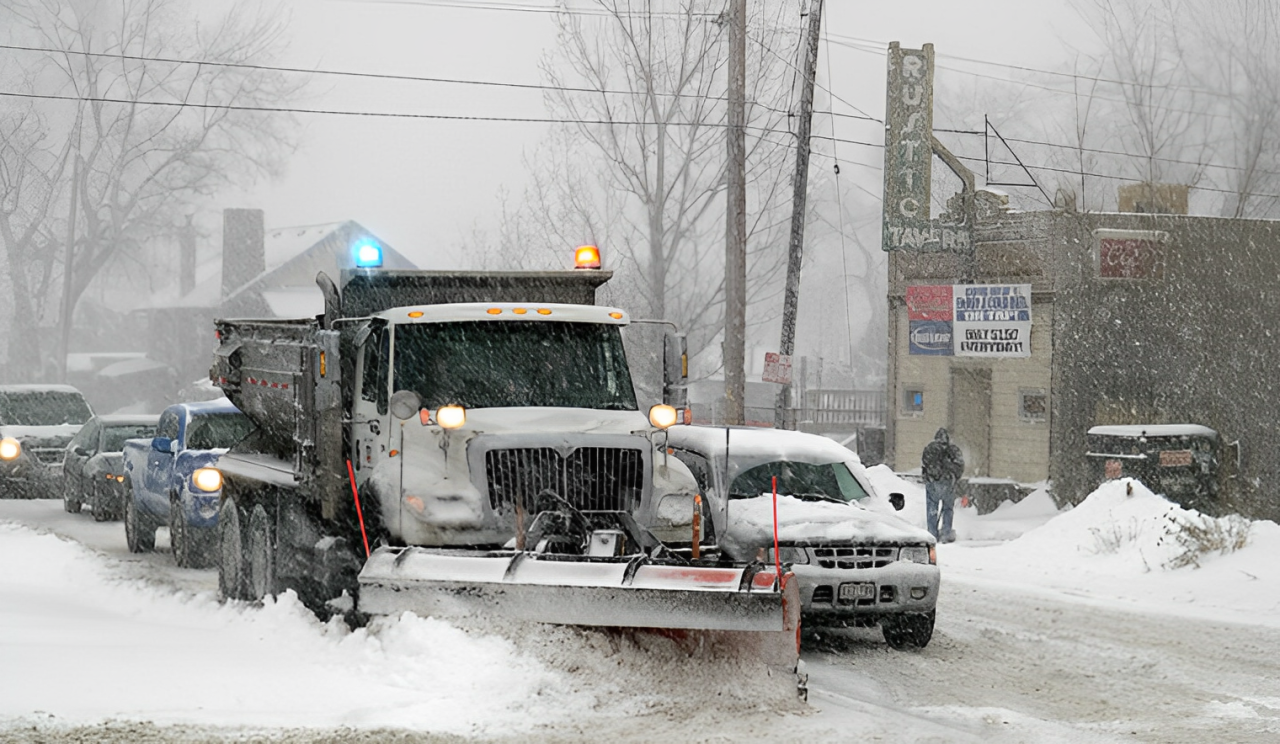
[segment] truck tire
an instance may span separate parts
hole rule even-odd
[[[170,528],[173,556],[179,567],[197,569],[209,567],[213,561],[212,556],[216,534],[214,530],[194,528],[186,522],[182,515],[180,503],[176,496],[171,496],[170,517]]]
[[[241,511],[233,498],[228,497],[223,500],[218,516],[218,548],[219,592],[223,600],[241,600],[246,598],[245,587],[244,546]]]
[[[155,543],[155,532],[156,528],[145,515],[140,514],[136,506],[136,500],[131,491],[126,495],[124,519],[127,545],[131,553],[153,552]]]
[[[69,513],[80,513],[82,508],[82,502],[77,498],[73,498],[73,490],[70,484],[70,479],[64,477],[63,488],[63,492],[64,510]]]
[[[101,494],[101,490],[96,484],[91,487],[90,492],[89,505],[93,518],[97,522],[111,521],[115,516],[104,503],[105,497]]]
[[[247,588],[248,598],[255,601],[261,601],[270,596],[275,596],[279,591],[274,540],[274,532],[271,521],[263,506],[260,504],[255,506],[249,520],[247,554],[248,562]]]
[[[921,614],[911,614],[882,619],[881,624],[883,635],[887,644],[894,649],[901,649],[911,646],[918,648],[923,648],[927,646],[931,639],[935,624],[936,616],[936,610]]]

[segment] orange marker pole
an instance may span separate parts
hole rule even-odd
[[[776,485],[777,477],[773,475],[772,482],[773,520],[774,544],[775,559],[777,574],[780,580],[783,575],[780,564],[780,557],[778,531],[777,500],[777,490]]]
[[[694,501],[695,508],[692,519],[692,552],[691,556],[694,561],[700,558],[700,527],[702,499],[700,494],[696,494]]]
[[[358,518],[367,559],[371,553],[363,520],[361,506],[351,461],[349,458],[346,462]]]

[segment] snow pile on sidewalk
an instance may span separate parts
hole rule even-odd
[[[1175,505],[1135,481],[1127,480],[1104,483],[1080,504],[1007,543],[994,546],[947,545],[939,557],[946,575],[963,580],[994,580],[1052,589],[1104,600],[1116,600],[1200,617],[1280,624],[1280,597],[1267,589],[1280,583],[1280,526],[1268,521],[1249,522],[1237,516],[1213,519]]]
[[[957,500],[954,511],[953,525],[958,541],[978,541],[1011,540],[1057,516],[1060,512],[1045,487],[1040,487],[1018,502],[1006,501],[989,514],[979,515],[976,506],[965,507]],[[878,494],[901,492],[905,497],[905,507],[899,514],[910,523],[923,528],[926,523],[925,489],[921,484],[905,480],[884,465],[878,465],[867,469],[867,474]]]
[[[505,636],[406,614],[378,620],[352,633],[339,621],[321,625],[291,594],[260,608],[234,603],[223,606],[207,595],[195,596],[120,578],[110,560],[73,542],[0,522],[0,729],[36,720],[70,725],[116,719],[222,727],[399,728],[492,739],[558,729],[567,722],[589,727],[594,719],[677,711],[672,720],[698,719],[706,689],[716,689],[720,723],[749,712],[770,709],[774,715],[798,708],[792,680],[761,681],[758,670],[736,659],[695,659],[663,638],[642,639],[546,626]]]

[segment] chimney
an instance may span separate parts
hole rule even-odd
[[[185,297],[194,290],[196,278],[196,235],[193,223],[193,215],[187,215],[186,223],[181,229],[179,239],[180,254],[179,279],[181,297]]]
[[[265,271],[264,224],[264,212],[257,209],[224,209],[223,217],[222,296],[226,298]]]

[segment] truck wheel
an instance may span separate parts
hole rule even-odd
[[[135,499],[130,493],[126,498],[124,519],[127,545],[130,552],[135,553],[150,552],[154,550],[155,538],[155,526],[138,512]]]
[[[923,648],[927,646],[931,639],[935,624],[936,616],[936,610],[926,613],[905,615],[881,620],[882,632],[886,642],[892,648],[901,649],[911,646],[918,648]]]
[[[181,512],[181,506],[177,496],[170,495],[170,532],[173,557],[177,565],[184,568],[194,568],[199,567],[194,559],[189,528]]]
[[[276,558],[271,521],[262,505],[255,505],[249,520],[248,547],[248,594],[250,599],[259,601],[278,593],[276,569]]]
[[[219,589],[221,597],[225,600],[235,600],[246,599],[244,575],[244,553],[241,511],[232,497],[223,500],[218,516],[218,529]]]
[[[110,511],[104,502],[104,497],[98,487],[95,485],[91,487],[89,503],[91,512],[95,521],[98,522],[110,521],[114,515]]]
[[[69,513],[80,513],[82,508],[82,502],[78,499],[73,497],[73,492],[70,483],[70,479],[64,479],[63,492],[64,510]]]

